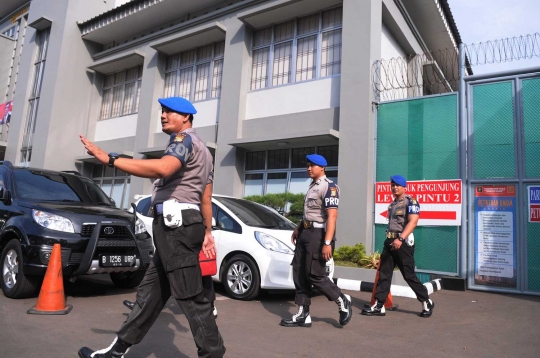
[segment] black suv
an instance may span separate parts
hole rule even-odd
[[[10,162],[0,162],[0,266],[2,270],[1,287],[5,296],[12,298],[23,298],[35,294],[41,285],[54,244],[59,243],[61,247],[63,274],[72,278],[81,275],[109,273],[114,285],[125,288],[136,287],[140,282],[154,252],[151,236],[146,232],[144,224],[131,213],[115,207],[114,202],[90,179],[82,176],[76,172],[59,172],[40,169],[13,167]]]

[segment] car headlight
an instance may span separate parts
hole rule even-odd
[[[137,217],[135,224],[135,234],[139,234],[143,233],[147,231],[145,225],[143,221],[138,218]]]
[[[68,219],[64,217],[46,212],[41,211],[32,209],[33,218],[36,223],[46,228],[53,230],[62,231],[62,232],[75,233],[74,228],[72,222]]]
[[[289,247],[282,242],[276,238],[268,234],[256,231],[255,232],[255,238],[264,248],[269,250],[293,255],[294,253]]]

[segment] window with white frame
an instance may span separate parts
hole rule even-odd
[[[2,32],[3,35],[14,39],[18,39],[17,38],[19,27],[19,23],[18,21],[15,25],[8,29]]]
[[[179,96],[194,102],[214,98],[219,98],[221,93],[221,87],[225,42],[222,41],[172,55],[167,58],[164,84],[164,97]]]
[[[119,169],[103,165],[94,164],[92,168],[92,180],[101,187],[105,194],[114,200],[118,208],[128,209],[130,205],[129,194],[131,176]]]
[[[100,116],[100,120],[112,118],[137,113],[138,111],[143,69],[142,65],[111,74],[105,76],[103,84],[102,99],[102,103]]]
[[[338,145],[325,146],[270,150],[246,152],[245,161],[245,169],[244,196],[289,192],[297,194],[306,192],[311,181],[306,171],[306,155],[316,153],[324,156],[328,163],[326,170],[326,176],[331,180],[338,183]]]
[[[341,74],[342,20],[342,8],[338,7],[254,31],[252,42],[252,71],[251,90],[259,89]]]
[[[31,160],[33,139],[41,92],[42,83],[46,60],[50,34],[50,27],[43,30],[39,30],[36,35],[36,51],[34,65],[33,78],[26,118],[23,140],[21,150],[21,155],[20,166],[28,166]]]

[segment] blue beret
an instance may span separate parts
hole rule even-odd
[[[391,181],[403,187],[406,187],[407,183],[405,177],[404,177],[400,175],[394,175],[390,177]]]
[[[325,158],[323,156],[316,154],[309,154],[311,155],[306,155],[306,157],[307,161],[319,166],[324,167],[328,166],[327,165],[327,162]]]
[[[170,97],[168,98],[159,98],[158,101],[161,105],[170,109],[176,112],[187,114],[196,114],[197,112],[195,108],[191,102],[184,98],[180,97]]]

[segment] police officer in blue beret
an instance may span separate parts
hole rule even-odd
[[[339,187],[325,176],[327,161],[323,156],[315,154],[306,155],[307,163],[307,172],[312,181],[305,197],[303,218],[292,234],[291,241],[296,247],[292,263],[293,269],[293,278],[296,290],[295,302],[298,306],[298,312],[289,319],[282,319],[280,325],[287,327],[311,327],[312,323],[310,315],[312,288],[314,287],[326,296],[328,300],[333,301],[337,304],[339,313],[339,322],[343,326],[349,322],[352,316],[352,304],[350,296],[342,293],[340,289],[326,275],[326,262],[331,259],[334,247],[336,222],[337,218],[340,192]]]
[[[385,316],[385,309],[384,304],[390,291],[392,277],[395,266],[397,265],[405,280],[416,294],[417,298],[422,304],[422,311],[419,316],[427,318],[431,316],[434,308],[434,303],[429,297],[427,289],[417,277],[415,271],[413,231],[417,225],[420,215],[420,206],[417,200],[406,194],[407,179],[400,175],[394,175],[390,177],[392,194],[395,198],[388,208],[388,227],[386,231],[386,238],[383,251],[380,257],[379,279],[375,296],[375,304],[369,308],[363,310],[360,314],[370,316]]]
[[[131,346],[140,342],[154,323],[169,298],[173,295],[188,320],[200,357],[222,358],[226,350],[212,313],[211,302],[205,295],[199,261],[200,250],[208,257],[215,255],[215,246],[211,231],[212,215],[211,201],[213,177],[212,156],[192,127],[193,117],[197,112],[192,103],[182,97],[171,97],[158,100],[162,107],[161,121],[162,131],[170,136],[167,147],[161,159],[137,159],[119,158],[117,153],[108,154],[81,135],[81,140],[87,152],[102,163],[133,175],[145,178],[156,178],[151,203],[151,212],[154,217],[153,230],[156,252],[137,291],[135,305],[118,332],[112,344],[107,348],[97,351],[84,347],[79,350],[79,358],[102,358],[123,357]]]

